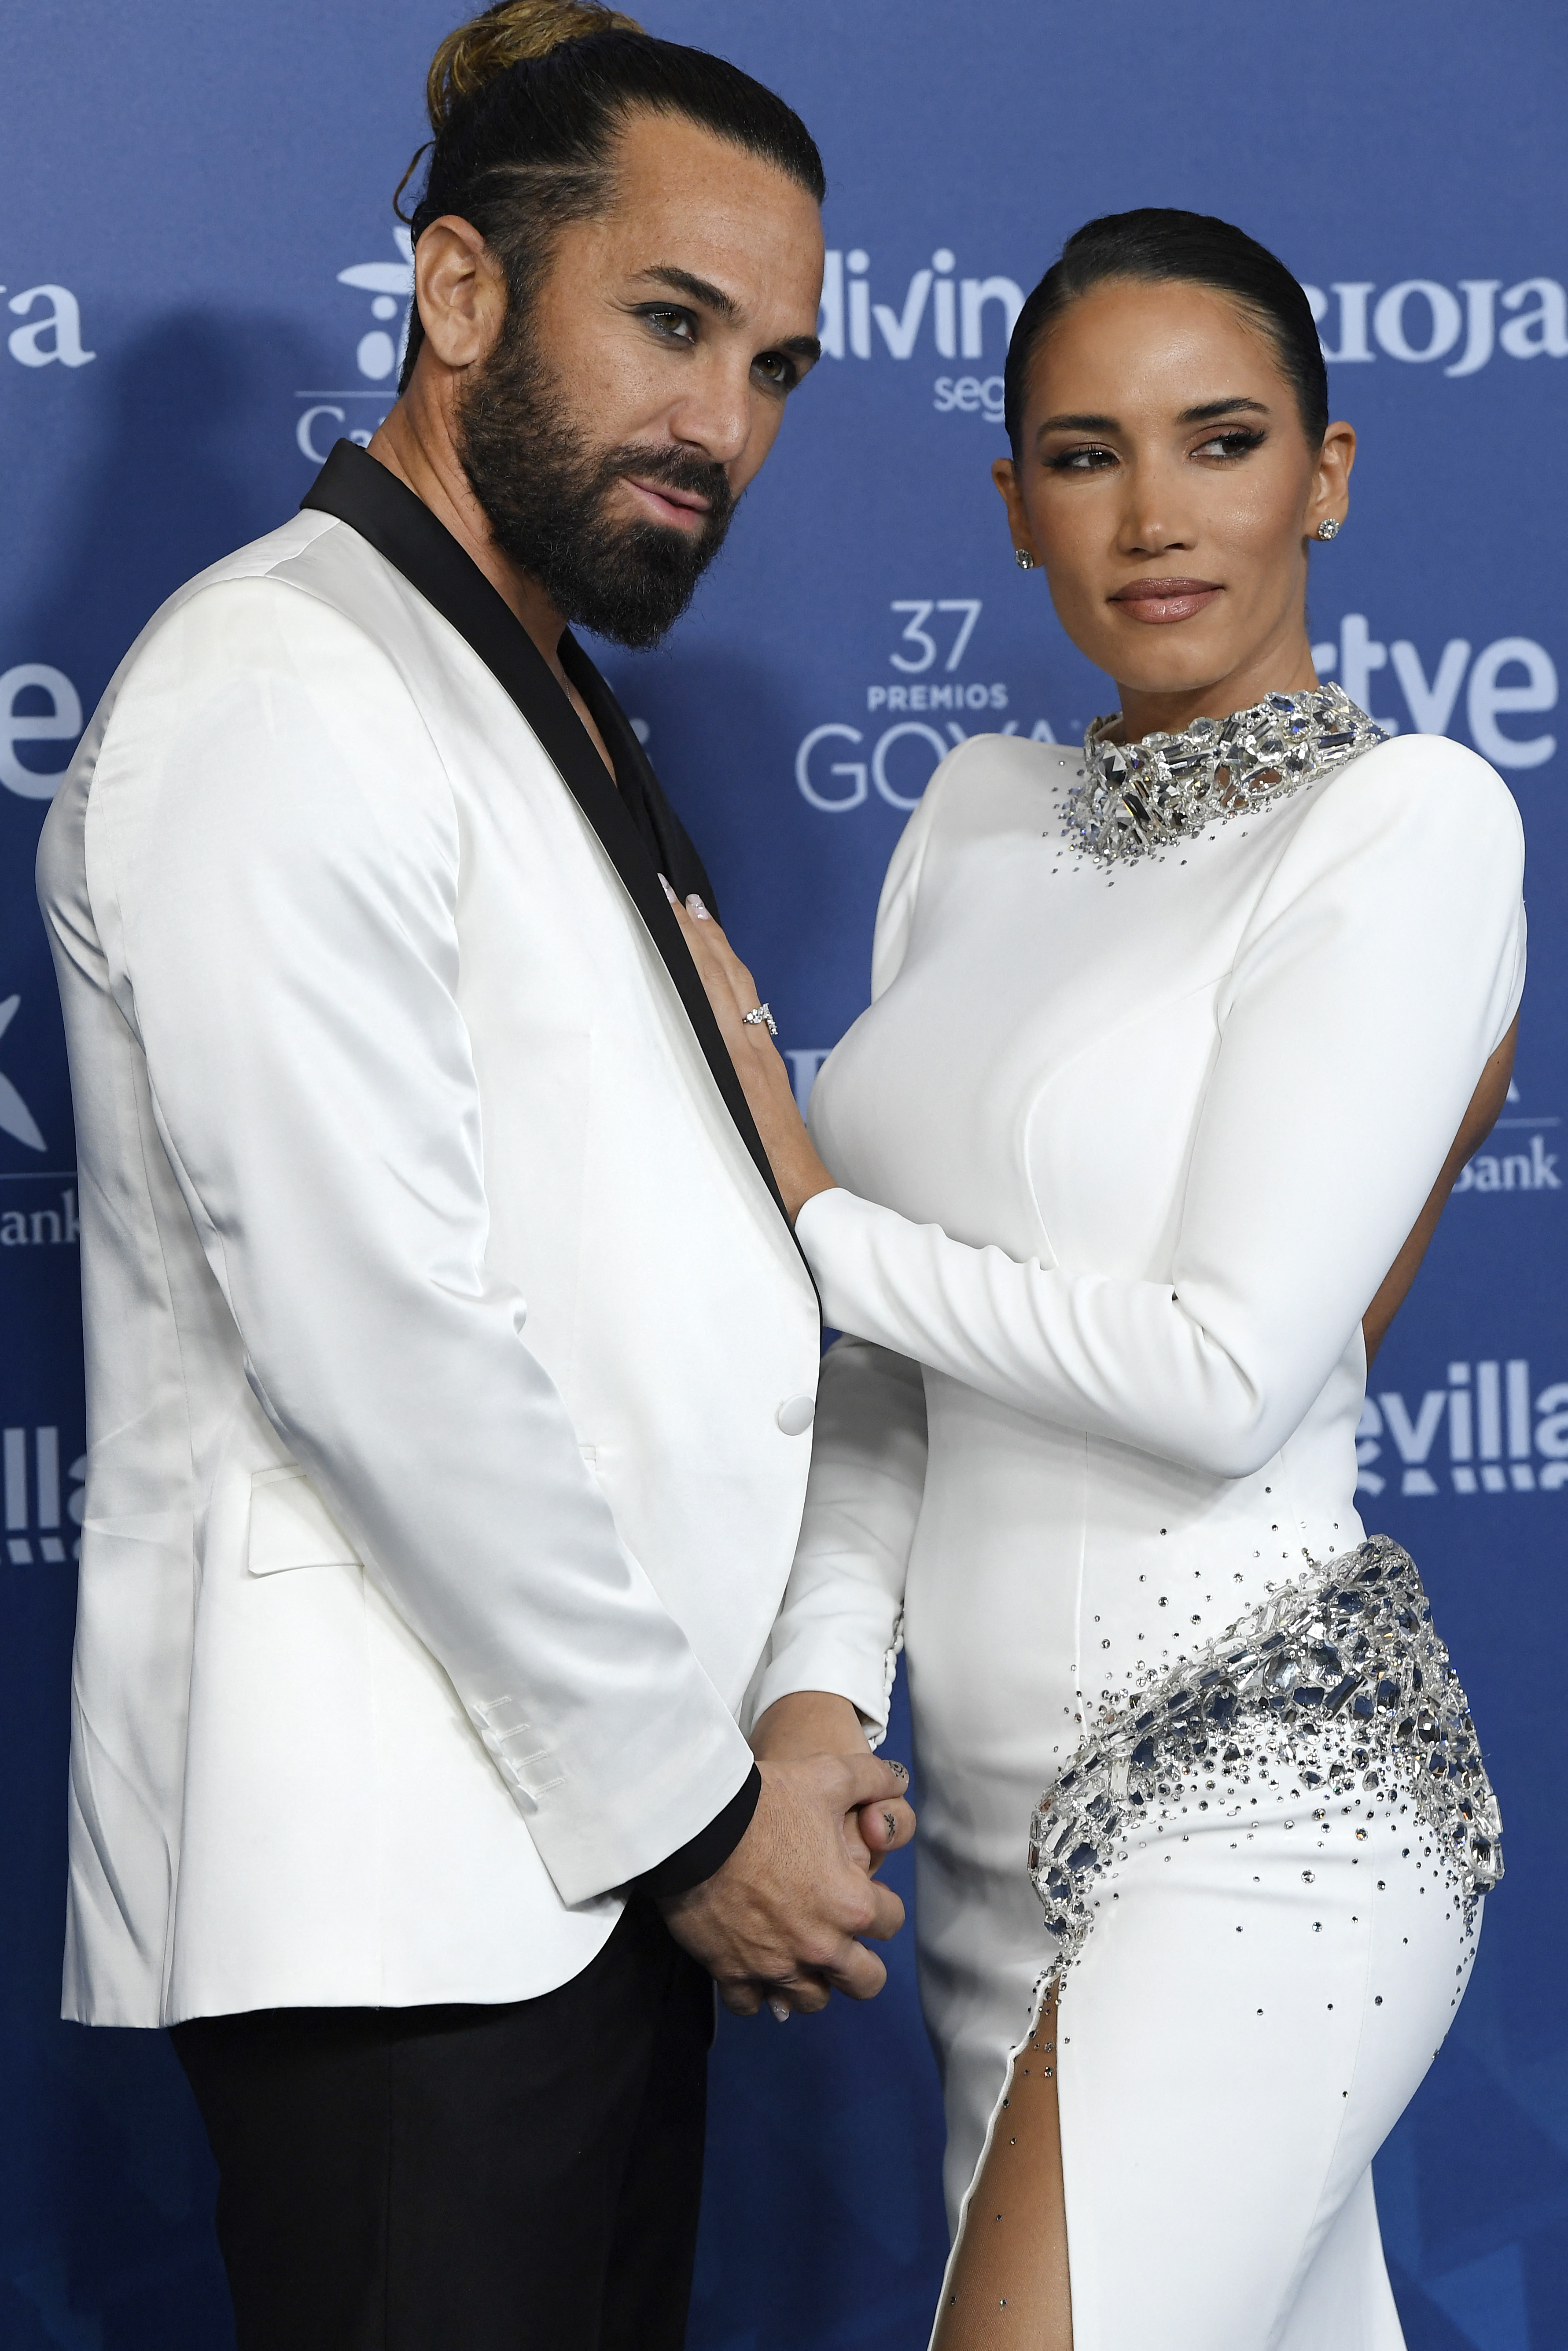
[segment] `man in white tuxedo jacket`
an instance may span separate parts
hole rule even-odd
[[[651,643],[681,610],[816,351],[821,169],[797,118],[737,70],[569,0],[510,0],[444,44],[432,76],[434,148],[414,230],[418,298],[400,402],[368,450],[340,442],[295,519],[195,579],[156,615],[114,678],[46,825],[39,874],[65,1006],[80,1142],[90,1453],[74,1693],[67,2015],[89,2023],[172,2027],[220,2164],[218,2223],[245,2350],[675,2351],[689,2287],[712,1995],[783,2014],[883,1980],[859,1938],[899,1924],[868,1856],[909,1833],[900,1771],[866,1754],[757,1769],[739,1724],[789,1566],[806,1477],[820,1337],[815,1297],[669,899],[712,893],[625,717],[566,624]]]

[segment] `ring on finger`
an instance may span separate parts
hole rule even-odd
[[[770,1036],[776,1037],[778,1033],[777,1024],[768,1003],[762,1002],[741,1016],[744,1025],[766,1027]]]

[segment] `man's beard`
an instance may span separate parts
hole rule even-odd
[[[541,587],[565,620],[630,648],[657,644],[688,606],[699,578],[722,545],[736,505],[723,466],[675,447],[627,444],[607,451],[594,450],[572,429],[560,387],[528,342],[527,314],[514,305],[487,362],[458,397],[456,449],[499,550]],[[616,483],[629,474],[709,501],[701,528],[693,531],[648,520],[617,521],[609,511]]]

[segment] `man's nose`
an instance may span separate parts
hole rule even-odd
[[[674,438],[717,464],[730,465],[744,454],[752,430],[752,408],[749,367],[743,372],[726,366],[689,386],[670,420]]]

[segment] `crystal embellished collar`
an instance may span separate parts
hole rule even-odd
[[[1335,684],[1310,690],[1268,695],[1257,705],[1219,720],[1201,717],[1179,734],[1156,732],[1126,747],[1104,739],[1120,714],[1095,719],[1085,735],[1083,768],[1067,796],[1065,833],[1072,846],[1102,866],[1141,857],[1288,795],[1322,774],[1388,738]]]

